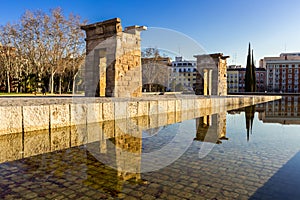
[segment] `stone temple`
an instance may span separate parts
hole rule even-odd
[[[85,75],[85,96],[93,97],[97,96],[116,97],[139,97],[142,93],[141,61],[140,32],[147,29],[143,26],[134,26],[126,27],[124,31],[122,29],[121,20],[118,18],[108,20],[80,27],[86,32],[86,52]]]
[[[140,32],[147,29],[145,26],[133,26],[127,27],[122,31],[121,20],[118,18],[108,20],[80,27],[86,32],[86,52],[85,75],[85,96],[92,97],[106,96],[107,97],[138,97],[142,96],[142,84],[141,41]],[[226,59],[230,56],[224,56],[220,52],[215,54],[201,55],[196,55],[197,61],[197,70],[201,76],[198,76],[196,82],[197,88],[196,94],[223,96],[227,95]],[[203,92],[197,93],[198,90]]]
[[[216,54],[198,55],[194,55],[197,59],[197,70],[201,75],[203,78],[203,95],[209,95],[226,96],[227,94],[227,76],[226,78],[227,70],[227,63],[226,59],[230,57],[229,56],[225,56],[221,53],[214,53]]]

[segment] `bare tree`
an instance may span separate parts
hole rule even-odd
[[[16,36],[16,31],[14,26],[10,24],[6,24],[8,25],[4,27],[2,27],[2,31],[0,33],[1,42],[0,51],[0,62],[2,78],[6,80],[1,80],[5,83],[6,87],[6,90],[9,94],[11,91],[11,81],[15,74],[18,70],[15,69],[16,63],[16,48],[13,47],[15,37],[9,37],[12,35]]]
[[[142,77],[143,85],[148,85],[149,89],[148,89],[151,93],[153,90],[158,90],[157,86],[158,87],[163,90],[167,87],[168,83],[169,73],[169,58],[162,57],[159,52],[158,49],[152,48],[148,48],[143,51],[142,52]],[[156,87],[156,89],[153,88]]]
[[[41,11],[26,11],[17,24],[13,25],[8,24],[0,28],[0,41],[4,44],[10,44],[17,50],[16,59],[12,63],[2,59],[3,64],[0,67],[7,69],[6,72],[10,74],[6,80],[10,79],[12,70],[17,73],[13,76],[21,76],[25,85],[29,83],[31,79],[35,82],[33,87],[40,88],[43,82],[44,85],[48,85],[52,94],[54,92],[55,84],[58,83],[58,90],[61,91],[61,84],[64,78],[71,79],[73,84],[74,89],[75,80],[78,69],[85,57],[85,49],[84,34],[79,27],[87,22],[81,20],[80,16],[70,14],[68,18],[64,16],[60,8],[52,9],[50,14],[46,14]],[[59,80],[55,82],[55,76]],[[13,57],[9,56],[9,60]]]

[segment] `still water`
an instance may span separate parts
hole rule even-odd
[[[68,128],[16,134],[1,136],[0,141],[0,199],[300,199],[300,111],[299,101],[298,97],[287,97],[281,100],[202,117],[167,125],[163,125],[156,127],[151,125],[151,121],[148,117],[117,121],[112,121],[80,127],[68,127]]]

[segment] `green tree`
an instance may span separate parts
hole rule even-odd
[[[256,73],[253,58],[253,49],[252,52],[252,57],[251,54],[251,47],[249,42],[249,45],[247,59],[246,71],[245,78],[245,91],[248,92],[255,92],[256,90],[256,79],[255,75]]]
[[[252,48],[252,77],[253,81],[252,86],[252,92],[256,92],[256,69],[254,61],[254,57],[253,50]]]

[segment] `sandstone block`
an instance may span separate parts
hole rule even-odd
[[[14,133],[22,132],[22,113],[21,106],[9,106],[5,107],[0,107],[0,122],[1,120],[0,127],[0,135]]]
[[[136,101],[130,101],[129,103],[128,101],[127,112],[127,117],[137,117],[138,115],[138,102]]]
[[[118,103],[118,101],[114,103],[115,108],[114,111],[115,111],[114,118],[117,119],[122,119],[126,118],[128,114],[127,113],[128,109],[127,108],[127,102],[123,101],[119,101]]]
[[[40,105],[38,106],[24,106],[23,109],[23,115],[24,131],[27,132],[32,131],[45,129],[49,129],[49,123],[50,117],[49,110],[49,105]]]
[[[138,116],[147,116],[149,113],[149,102],[147,101],[139,101],[138,104]]]
[[[87,105],[85,104],[71,104],[71,125],[79,125],[86,124],[87,122]]]
[[[109,120],[113,120],[115,116],[114,115],[115,113],[114,102],[105,102],[101,105],[103,105],[103,112],[102,110],[103,116],[103,120],[105,121]]]
[[[55,105],[50,105],[50,126],[51,128],[55,128],[69,126],[70,124],[70,109],[69,104],[65,104],[59,105],[53,104]]]

